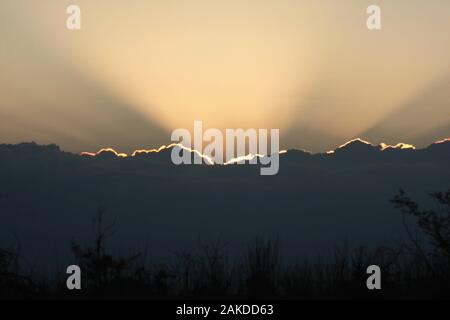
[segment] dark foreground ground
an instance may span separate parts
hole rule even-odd
[[[39,146],[34,144],[0,145],[0,298],[146,298],[150,299],[197,298],[279,298],[283,299],[322,298],[449,298],[450,222],[448,183],[450,179],[450,142],[435,144],[423,150],[385,150],[355,141],[329,155],[292,150],[282,157],[279,174],[271,177],[259,177],[259,168],[254,166],[211,167],[207,166],[172,166],[166,153],[122,159],[107,153],[90,158],[62,152],[55,146]],[[66,267],[70,264],[80,265],[82,272],[82,291],[69,291],[66,287]],[[382,272],[382,290],[369,291],[366,286],[368,265],[379,265]],[[408,194],[397,192],[402,187]]]

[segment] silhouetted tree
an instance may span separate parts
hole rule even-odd
[[[104,218],[105,212],[104,208],[98,208],[95,223],[96,234],[94,246],[89,246],[83,247],[74,241],[72,243],[72,251],[84,277],[84,283],[87,290],[102,291],[121,281],[125,272],[130,270],[131,265],[141,254],[137,254],[126,258],[116,258],[106,252],[105,245],[105,239],[113,234],[114,222],[106,226],[104,224]]]
[[[395,207],[399,209],[405,214],[414,217],[420,230],[427,236],[431,245],[431,253],[420,243],[419,239],[411,230],[405,222],[404,225],[409,238],[413,245],[416,251],[421,256],[429,270],[432,272],[433,276],[449,280],[450,274],[450,190],[443,192],[434,192],[430,194],[436,206],[436,209],[420,209],[418,204],[413,200],[401,189],[398,194],[391,200]]]
[[[19,248],[12,246],[7,249],[0,249],[0,297],[7,297],[20,296],[25,297],[34,295],[42,291],[41,287],[37,285],[30,275],[24,274],[20,266],[21,257]]]

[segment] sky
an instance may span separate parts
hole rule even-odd
[[[420,147],[450,136],[450,4],[448,0],[345,1],[323,0],[183,0],[70,0],[2,0],[0,7],[0,143],[17,143],[27,141],[58,144],[64,151],[95,151],[103,147],[112,147],[124,152],[170,143],[170,133],[177,128],[192,129],[194,120],[202,120],[205,128],[279,128],[281,148],[301,148],[316,152],[327,151],[357,136],[376,143],[411,143]],[[370,32],[366,26],[366,9],[371,3],[381,6],[382,30]],[[71,3],[81,7],[81,30],[68,30],[66,9]]]

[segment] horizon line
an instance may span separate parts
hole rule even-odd
[[[159,153],[174,147],[178,147],[195,154],[204,159],[208,165],[217,165],[212,158],[207,155],[203,154],[199,151],[185,146],[179,143],[172,143],[170,144],[164,144],[157,148],[145,149],[137,149],[128,154],[116,150],[116,148],[110,147],[101,148],[96,152],[83,151],[79,152],[61,151],[81,156],[92,157],[96,157],[107,152],[114,154],[118,158],[132,158],[144,154]],[[414,145],[402,142],[393,145],[382,142],[378,144],[374,144],[359,137],[347,141],[334,149],[329,151],[313,153],[305,149],[299,148],[283,149],[277,152],[279,154],[285,154],[291,151],[301,151],[313,155],[317,154],[332,155],[338,150],[346,147],[356,142],[367,145],[371,147],[378,148],[380,152],[392,149],[399,150],[416,151],[426,149],[432,145],[441,144],[446,142],[450,142],[450,137],[435,141],[423,148],[418,148]],[[235,157],[223,163],[225,165],[233,164],[242,160],[249,161],[256,157],[260,158],[269,155],[265,154],[254,154],[250,153],[245,155]],[[32,141],[13,144],[4,143],[0,145],[17,145],[30,143],[39,145],[41,145],[33,141]],[[59,145],[53,143],[46,146],[55,145],[60,149]]]
[[[382,142],[378,144],[374,144],[359,137],[357,137],[346,142],[338,146],[333,150],[322,152],[314,153],[302,148],[285,149],[278,151],[278,154],[284,154],[290,151],[302,151],[311,154],[323,154],[332,155],[337,150],[344,148],[353,143],[358,142],[375,148],[378,147],[381,152],[391,149],[402,150],[420,150],[425,149],[433,145],[450,142],[450,137],[435,141],[426,147],[420,148],[408,143],[401,142],[392,145]],[[116,157],[123,158],[135,157],[142,154],[159,153],[170,148],[177,147],[198,155],[200,157],[206,160],[208,165],[217,165],[212,158],[207,155],[203,154],[199,151],[185,146],[179,143],[173,143],[166,145],[162,145],[158,148],[146,149],[135,149],[131,154],[122,153],[111,147],[103,148],[100,149],[96,152],[89,152],[85,151],[78,154],[81,156],[87,156],[96,157],[101,154],[107,152],[113,153]],[[222,164],[227,165],[236,163],[242,160],[249,161],[258,158],[268,156],[268,154],[254,154],[250,153],[245,155],[232,158]]]

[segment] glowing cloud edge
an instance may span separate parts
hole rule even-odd
[[[134,157],[143,154],[159,153],[160,152],[174,147],[178,147],[185,150],[196,154],[200,157],[203,158],[208,165],[217,165],[212,158],[199,152],[198,150],[192,149],[178,143],[171,143],[173,144],[163,145],[158,148],[148,149],[138,149],[134,151],[129,155],[125,153],[121,153],[110,147],[106,148],[103,148],[96,152],[81,152],[80,156],[88,156],[95,157],[105,152],[112,152],[116,157],[123,158]],[[412,150],[417,150],[416,146],[406,143],[401,142],[394,145],[387,144],[383,142],[377,145],[360,138],[354,138],[337,147],[335,150],[326,151],[325,154],[332,155],[334,154],[336,150],[341,149],[355,142],[359,142],[374,147],[378,147],[381,152],[389,149]],[[241,161],[249,161],[257,157],[260,158],[267,156],[263,154],[249,154],[247,155],[233,158],[224,163],[223,165],[228,165],[240,162]],[[436,141],[430,145],[441,144],[446,142],[450,142],[450,137]],[[288,150],[281,150],[278,154],[284,154],[288,153]],[[311,153],[310,152],[303,150],[305,152]]]

